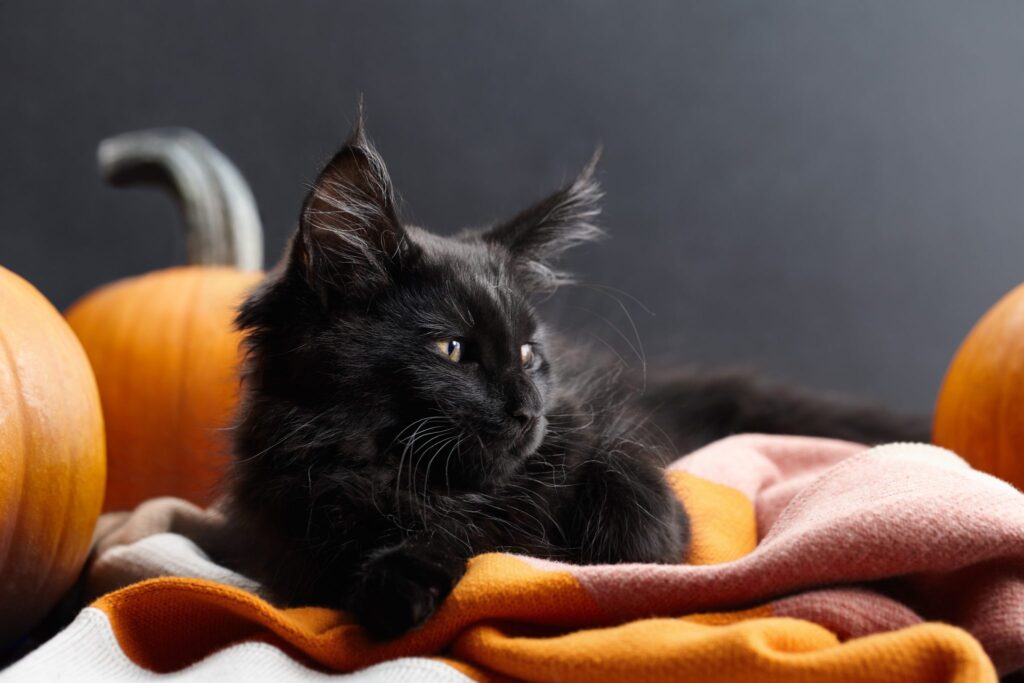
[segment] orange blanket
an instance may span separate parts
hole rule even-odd
[[[134,666],[156,672],[202,673],[204,666],[226,665],[240,680],[250,675],[279,680],[304,680],[325,671],[346,672],[389,661],[365,672],[368,680],[379,680],[482,681],[882,681],[996,681],[996,668],[979,641],[961,626],[927,621],[849,567],[849,585],[795,587],[767,576],[763,599],[737,604],[708,588],[697,595],[668,593],[661,603],[650,598],[664,589],[662,572],[685,570],[688,581],[753,562],[782,535],[777,526],[791,523],[803,507],[819,517],[830,511],[815,508],[808,490],[840,479],[840,468],[891,480],[899,472],[933,468],[920,484],[952,474],[957,487],[974,486],[991,502],[994,491],[1020,505],[1024,496],[971,469],[950,453],[924,446],[894,446],[868,451],[854,445],[822,440],[745,437],[685,465],[667,473],[692,516],[693,545],[688,567],[623,566],[593,570],[497,553],[473,558],[467,574],[434,618],[421,629],[390,643],[370,642],[346,614],[322,608],[278,609],[230,579],[166,577],[139,582],[101,597],[69,629],[7,672],[29,676],[61,673],[60,660],[78,659],[68,673],[86,670],[116,678]],[[164,532],[103,549],[122,552],[113,563],[152,563],[154,549],[177,535]],[[738,471],[735,487],[714,481],[714,458],[728,458]],[[96,652],[111,641],[118,650],[118,671],[108,670],[110,655]],[[970,571],[990,561],[967,557],[955,571]],[[772,481],[757,473],[766,460],[776,462]],[[724,603],[720,609],[679,609],[680,604]],[[858,544],[854,530],[837,544]],[[934,566],[935,574],[925,580],[934,584],[946,567]],[[132,559],[132,544],[150,544]],[[102,553],[93,571],[106,572]],[[744,454],[760,456],[761,461],[744,461]],[[740,595],[732,585],[722,595]],[[1012,569],[1021,577],[1022,563]]]

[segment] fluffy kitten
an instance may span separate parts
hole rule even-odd
[[[321,172],[303,206],[297,231],[280,266],[242,307],[237,319],[249,352],[230,483],[230,517],[253,548],[248,566],[283,603],[323,605],[348,609],[377,637],[394,637],[427,620],[459,579],[470,556],[497,549],[580,563],[650,562],[675,564],[685,559],[689,532],[686,514],[667,485],[660,468],[672,457],[726,434],[749,430],[833,435],[868,441],[921,438],[924,427],[869,407],[829,401],[762,384],[741,375],[682,373],[641,395],[610,363],[579,348],[564,348],[539,318],[531,300],[569,280],[555,265],[564,250],[601,234],[593,224],[600,193],[590,164],[574,182],[501,225],[447,239],[401,223],[385,165],[365,137],[361,125]]]

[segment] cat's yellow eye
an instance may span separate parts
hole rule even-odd
[[[535,355],[533,345],[529,343],[521,344],[520,350],[521,362],[523,368],[531,368],[535,361]]]
[[[454,339],[443,339],[435,341],[435,346],[440,353],[445,356],[451,361],[458,364],[462,360],[463,348],[462,343],[458,340]]]

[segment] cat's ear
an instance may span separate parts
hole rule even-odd
[[[338,296],[363,293],[389,284],[395,270],[413,249],[397,214],[393,188],[386,168],[380,156],[365,137],[361,110],[357,125],[345,144],[331,159],[320,173],[305,200],[300,217],[298,233],[293,241],[290,264],[325,301]]]
[[[501,245],[509,251],[528,286],[536,290],[549,290],[573,281],[570,275],[556,268],[558,258],[567,250],[579,244],[604,237],[604,233],[594,222],[600,211],[599,201],[603,195],[594,174],[601,154],[600,147],[574,181],[506,222],[487,231],[481,236],[485,242]]]

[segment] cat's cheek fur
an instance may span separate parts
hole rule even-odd
[[[539,416],[537,424],[525,439],[520,447],[521,452],[528,455],[534,453],[542,443],[546,433],[547,421],[545,417]]]

